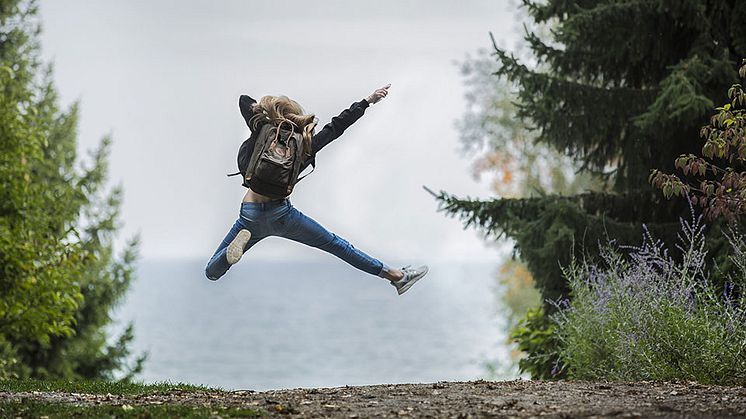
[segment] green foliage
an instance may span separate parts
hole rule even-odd
[[[705,141],[701,151],[702,157],[691,154],[683,154],[676,159],[675,165],[685,176],[684,181],[676,175],[666,174],[654,169],[650,176],[651,183],[662,191],[667,198],[679,196],[688,198],[693,205],[699,205],[710,219],[721,216],[734,223],[746,210],[746,107],[746,94],[743,90],[741,84],[734,84],[728,91],[729,102],[716,109],[717,113],[710,118],[710,123],[700,129],[700,134]],[[746,79],[746,58],[738,74]]]
[[[115,381],[90,379],[80,380],[64,380],[58,379],[54,380],[20,379],[1,379],[0,384],[0,391],[7,392],[60,392],[94,394],[133,395],[165,393],[175,391],[193,392],[200,391],[221,392],[223,389],[181,383],[161,382],[146,384],[133,381]]]
[[[591,2],[550,0],[541,4],[525,0],[525,4],[535,24],[550,23],[553,28],[548,37],[529,32],[525,38],[538,65],[532,69],[504,50],[493,45],[498,64],[495,75],[518,86],[517,115],[527,126],[535,129],[535,141],[549,146],[579,162],[581,171],[610,181],[615,193],[582,194],[576,198],[554,195],[518,200],[513,199],[488,201],[467,200],[444,202],[446,212],[460,214],[470,225],[501,232],[516,240],[517,249],[528,264],[546,298],[554,299],[566,289],[558,264],[569,262],[572,243],[595,243],[606,236],[610,226],[616,229],[615,237],[621,240],[636,236],[642,221],[659,231],[687,212],[685,204],[662,204],[648,184],[648,176],[653,166],[662,170],[673,167],[675,157],[700,147],[697,129],[712,103],[719,102],[737,75],[734,63],[746,42],[746,34],[735,17],[746,13],[746,2],[696,0],[678,3],[663,0],[644,2],[609,0]]]
[[[466,227],[477,227],[496,238],[506,235],[516,240],[521,256],[534,276],[535,282],[545,299],[556,300],[566,296],[569,290],[562,273],[562,266],[567,266],[574,257],[580,259],[591,257],[599,241],[613,238],[625,243],[631,243],[638,239],[643,222],[650,223],[650,229],[661,237],[675,240],[675,227],[679,224],[672,222],[663,222],[671,207],[678,207],[681,203],[667,201],[653,190],[644,193],[634,194],[609,194],[593,192],[563,197],[549,196],[533,198],[480,201],[467,198],[463,199],[441,191],[435,195],[440,205],[439,209],[460,218]]]
[[[51,336],[70,336],[73,332],[74,315],[83,298],[76,279],[80,275],[85,255],[79,244],[66,242],[69,231],[64,219],[56,216],[56,211],[67,214],[75,211],[79,201],[73,189],[47,189],[45,176],[50,169],[45,158],[50,145],[47,134],[50,126],[54,123],[45,111],[46,98],[37,96],[37,91],[32,84],[38,64],[30,56],[30,33],[21,23],[33,13],[33,9],[25,9],[16,2],[4,2],[0,22],[5,40],[0,47],[0,88],[3,92],[0,101],[0,180],[0,285],[2,289],[0,304],[0,324],[3,340],[14,344],[21,341],[47,345]],[[9,364],[18,365],[17,358]],[[18,15],[18,20],[13,20],[14,15]]]
[[[123,295],[131,279],[137,241],[130,242],[121,255],[115,255],[112,248],[113,236],[116,232],[121,190],[105,190],[109,139],[105,138],[87,166],[81,167],[77,155],[77,105],[66,111],[59,111],[57,104],[58,98],[51,81],[51,69],[43,67],[38,57],[38,38],[37,7],[34,1],[2,0],[0,4],[0,115],[0,350],[4,360],[0,365],[0,377],[82,377],[111,378],[114,371],[122,368],[126,374],[139,370],[143,357],[130,366],[125,365],[129,355],[126,345],[132,338],[131,328],[112,345],[107,345],[104,326],[110,322],[109,311]]]
[[[260,417],[265,415],[264,411],[239,407],[215,406],[199,406],[171,404],[167,405],[92,405],[82,406],[66,403],[48,402],[26,399],[18,401],[6,401],[0,403],[0,414],[4,417],[43,417],[66,418],[184,418]]]
[[[560,366],[558,349],[560,344],[555,325],[544,314],[543,307],[529,309],[525,316],[511,332],[511,339],[517,343],[518,347],[525,355],[519,362],[520,373],[529,373],[535,379],[564,378],[565,372]]]
[[[688,211],[685,202],[663,202],[647,181],[652,168],[671,173],[677,155],[696,153],[702,147],[697,132],[715,103],[725,103],[727,90],[737,78],[737,64],[746,54],[746,31],[742,22],[746,14],[746,2],[736,0],[640,1],[612,0],[522,0],[532,20],[531,28],[543,25],[552,29],[543,32],[529,29],[525,37],[531,51],[531,59],[523,60],[492,42],[498,79],[517,85],[516,116],[532,130],[536,143],[548,146],[572,159],[581,172],[607,183],[601,192],[564,196],[553,194],[523,199],[472,200],[456,198],[443,192],[437,195],[442,209],[465,220],[465,224],[499,236],[503,234],[515,240],[516,249],[529,268],[545,299],[556,300],[570,291],[560,269],[574,258],[598,259],[596,243],[610,237],[629,244],[636,237],[643,222],[664,241],[672,234],[669,227]],[[709,239],[721,248],[723,240],[718,230],[710,229]],[[545,304],[545,313],[556,310]]]
[[[223,406],[198,406],[169,404],[140,406],[136,405],[97,405],[81,406],[77,404],[50,402],[27,399],[23,400],[6,400],[0,404],[0,417],[89,417],[93,418],[110,417],[135,417],[140,418],[157,417],[251,417],[260,415],[261,411],[249,409],[240,409]],[[147,384],[132,382],[93,380],[48,380],[16,379],[6,380],[0,379],[0,392],[58,392],[79,394],[84,401],[88,395],[143,396],[169,396],[169,394],[195,393],[199,392],[222,393],[222,389],[187,384],[166,382]]]
[[[27,376],[29,373],[29,368],[20,362],[19,357],[13,345],[4,338],[0,338],[0,380],[9,380],[16,379],[21,376]]]
[[[737,236],[731,240],[734,246],[733,261],[741,270],[723,290],[709,282],[705,269],[706,249],[701,218],[682,224],[680,247],[684,250],[681,260],[672,258],[662,243],[647,235],[642,246],[625,255],[615,246],[607,245],[603,253],[603,263],[598,265],[575,261],[565,271],[572,290],[572,303],[552,316],[561,343],[560,358],[562,363],[568,366],[568,376],[575,379],[648,380],[690,380],[708,384],[735,385],[746,384],[746,287],[746,256],[743,237]]]

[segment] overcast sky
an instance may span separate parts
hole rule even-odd
[[[455,63],[490,45],[489,30],[504,46],[513,44],[519,30],[509,0],[440,1],[282,1],[113,1],[41,1],[43,57],[54,64],[54,76],[64,106],[80,99],[80,149],[92,149],[104,134],[112,134],[111,179],[124,187],[122,238],[139,232],[142,238],[141,255],[146,258],[209,257],[237,217],[244,190],[238,177],[227,178],[224,174],[236,171],[235,157],[240,144],[249,134],[237,107],[238,95],[286,94],[319,118],[319,130],[329,119],[384,84],[392,83],[388,97],[367,109],[365,115],[317,156],[317,170],[299,184],[290,199],[297,208],[361,249],[381,259],[425,263],[437,260],[494,260],[500,252],[486,245],[475,230],[463,230],[461,222],[436,211],[436,202],[421,186],[473,197],[492,197],[487,180],[479,183],[470,177],[470,159],[461,155],[454,123],[465,111],[463,80]],[[252,259],[286,258],[321,259],[329,257],[284,239],[267,239],[250,250]]]

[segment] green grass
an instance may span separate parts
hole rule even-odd
[[[221,417],[256,417],[264,415],[263,411],[236,407],[198,406],[176,404],[160,405],[96,405],[82,406],[71,403],[43,401],[28,399],[0,401],[0,418],[13,417],[96,418],[198,418]],[[0,392],[29,392],[33,391],[96,394],[128,395],[157,394],[175,391],[195,392],[199,391],[224,392],[219,388],[211,388],[180,383],[165,382],[150,384],[127,382],[112,382],[97,380],[74,381],[56,380],[38,380],[25,379],[21,380],[0,380]]]
[[[48,392],[53,391],[62,392],[96,394],[130,395],[160,393],[175,391],[201,391],[222,392],[222,389],[181,383],[164,382],[151,384],[145,384],[133,382],[123,382],[96,380],[69,381],[63,380],[43,380],[23,379],[21,380],[0,380],[0,391],[18,392],[41,391]]]
[[[25,399],[27,400],[0,402],[0,417],[26,417],[38,418],[43,416],[58,418],[181,418],[237,417],[256,417],[264,415],[261,411],[243,408],[190,406],[184,405],[116,406],[108,405],[86,406],[76,406],[72,404],[43,402]]]

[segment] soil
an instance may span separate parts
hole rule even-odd
[[[517,380],[505,381],[443,382],[431,384],[410,384],[301,389],[255,392],[250,390],[221,392],[196,392],[174,391],[164,393],[141,395],[96,395],[48,392],[0,393],[0,401],[23,398],[83,405],[109,404],[114,405],[152,405],[171,404],[249,408],[265,412],[271,417],[331,417],[336,418],[403,417],[456,418],[485,417],[696,417],[746,417],[746,387],[721,387],[682,382],[637,382],[633,383]]]

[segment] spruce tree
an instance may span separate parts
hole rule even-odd
[[[525,39],[532,51],[533,63],[529,66],[492,42],[498,66],[495,75],[517,85],[517,117],[536,131],[536,142],[547,145],[574,159],[580,170],[606,182],[608,192],[586,192],[569,195],[549,195],[529,198],[480,200],[458,197],[445,191],[435,194],[443,211],[461,218],[467,224],[498,236],[505,234],[515,240],[518,252],[528,266],[545,298],[555,300],[566,297],[568,289],[560,270],[573,258],[593,258],[598,251],[598,243],[613,239],[626,245],[640,242],[643,223],[658,237],[673,243],[680,217],[689,211],[685,201],[668,201],[647,182],[652,169],[672,172],[678,155],[698,152],[703,144],[698,132],[716,105],[725,102],[727,89],[738,79],[737,68],[746,53],[746,2],[735,0],[548,0],[544,2],[522,0],[534,24],[551,26],[550,36],[540,36],[528,30]]]
[[[130,366],[128,345],[133,338],[131,325],[111,344],[107,343],[104,327],[110,322],[109,312],[125,293],[132,278],[136,241],[131,241],[120,254],[114,254],[112,239],[118,228],[118,211],[121,200],[121,188],[107,189],[107,162],[110,140],[105,138],[86,164],[77,155],[77,104],[65,111],[59,110],[57,95],[51,80],[51,69],[39,60],[38,36],[40,28],[36,1],[0,0],[0,130],[0,289],[0,378],[11,377],[112,378],[118,370],[126,377],[140,369],[143,358],[137,358]]]

